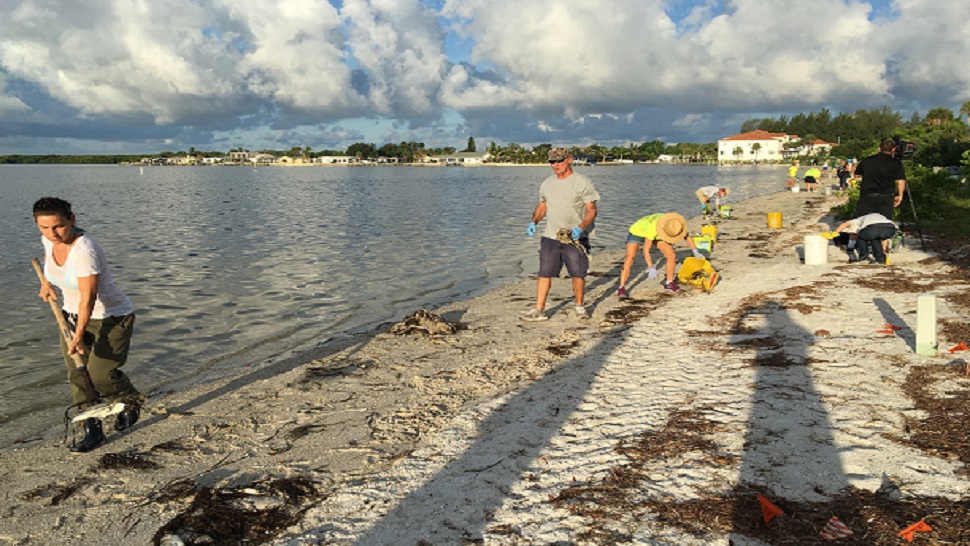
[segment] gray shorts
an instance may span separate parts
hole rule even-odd
[[[589,263],[588,254],[590,247],[588,238],[582,238],[577,241],[586,249],[587,253],[583,252],[573,244],[562,243],[557,240],[542,236],[540,243],[540,260],[538,276],[542,278],[558,277],[564,264],[569,276],[573,278],[586,278],[588,271]]]

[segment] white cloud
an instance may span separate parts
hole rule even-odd
[[[690,0],[678,4],[679,21],[667,16],[674,0],[344,0],[338,10],[327,0],[90,0],[82,4],[60,0],[20,0],[0,20],[0,123],[43,123],[93,121],[91,128],[119,122],[143,135],[154,124],[184,127],[183,135],[236,135],[236,127],[261,126],[274,139],[361,137],[360,131],[341,131],[339,120],[373,118],[399,121],[392,132],[395,138],[450,138],[449,129],[440,124],[458,111],[469,127],[449,124],[451,130],[474,130],[482,140],[592,138],[626,140],[643,137],[683,140],[688,131],[708,139],[723,135],[726,120],[744,119],[746,113],[788,113],[828,108],[839,112],[886,105],[899,109],[957,106],[970,98],[970,72],[964,64],[970,53],[970,23],[959,0],[893,0],[891,10],[875,12],[869,0],[815,0],[809,3],[786,0]],[[447,58],[447,33],[455,32],[473,49],[469,59]],[[314,126],[318,131],[289,129]],[[439,14],[428,6],[443,5]]]

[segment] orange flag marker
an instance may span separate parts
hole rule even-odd
[[[922,520],[921,520],[898,533],[898,535],[904,538],[908,542],[912,542],[916,532],[928,532],[932,531],[932,528]]]
[[[960,343],[953,347],[949,349],[949,353],[953,354],[954,353],[958,351],[970,350],[970,347],[967,346],[965,342],[960,342]]]
[[[758,498],[762,511],[764,521],[766,525],[776,516],[784,515],[784,512],[765,497],[758,493]]]

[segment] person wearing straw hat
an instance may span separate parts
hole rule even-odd
[[[698,199],[701,205],[702,214],[716,216],[720,215],[721,199],[728,196],[730,191],[728,187],[706,186],[696,190],[695,195]],[[715,202],[713,207],[710,205],[712,200]]]
[[[620,285],[617,296],[621,299],[629,297],[626,287],[639,246],[643,245],[643,254],[648,270],[648,279],[657,279],[658,273],[649,252],[655,242],[666,260],[665,271],[666,275],[665,290],[676,293],[680,291],[675,275],[676,255],[673,245],[685,241],[695,257],[705,259],[696,247],[692,238],[688,236],[687,223],[682,215],[675,213],[658,213],[642,217],[630,226],[626,242],[626,253],[620,279]]]
[[[44,197],[33,204],[34,222],[41,233],[45,253],[43,272],[45,280],[38,295],[45,301],[58,300],[54,285],[60,289],[62,310],[74,336],[69,340],[61,336],[61,350],[67,369],[73,402],[84,410],[100,396],[111,401],[124,401],[128,407],[115,419],[115,430],[122,431],[134,425],[139,417],[140,394],[120,367],[127,361],[135,317],[132,302],[114,281],[108,267],[106,255],[99,245],[77,226],[71,203],[55,197]],[[98,447],[106,440],[100,419],[88,418],[82,422],[85,437],[70,449],[75,452],[88,452]],[[91,392],[73,359],[73,353],[87,356],[86,370],[96,392]]]

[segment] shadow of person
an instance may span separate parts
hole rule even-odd
[[[513,490],[534,472],[541,453],[577,411],[605,363],[609,350],[602,347],[607,341],[616,342],[616,338],[606,337],[579,356],[563,361],[555,370],[508,397],[465,412],[458,420],[466,419],[465,423],[443,432],[446,445],[415,454],[393,470],[407,472],[407,481],[426,474],[428,479],[419,488],[400,497],[392,492],[396,478],[393,474],[384,478],[389,486],[385,491],[379,483],[361,493],[369,498],[363,504],[369,508],[393,503],[393,508],[368,527],[371,519],[362,514],[351,525],[365,527],[353,543],[359,545],[412,544],[456,544],[481,542],[494,513],[515,497]],[[325,544],[346,534],[349,530],[337,522],[316,529],[311,533]],[[448,461],[439,466],[434,460]]]
[[[833,435],[833,426],[821,395],[816,388],[808,352],[814,336],[793,321],[782,303],[769,300],[743,309],[732,330],[732,345],[757,348],[751,361],[755,368],[754,388],[744,442],[736,502],[732,519],[732,538],[736,543],[754,534],[763,539],[765,531],[757,495],[762,494],[785,512],[788,500],[794,504],[825,502],[844,494],[849,485]],[[784,519],[779,517],[779,523],[773,525],[784,526]]]

